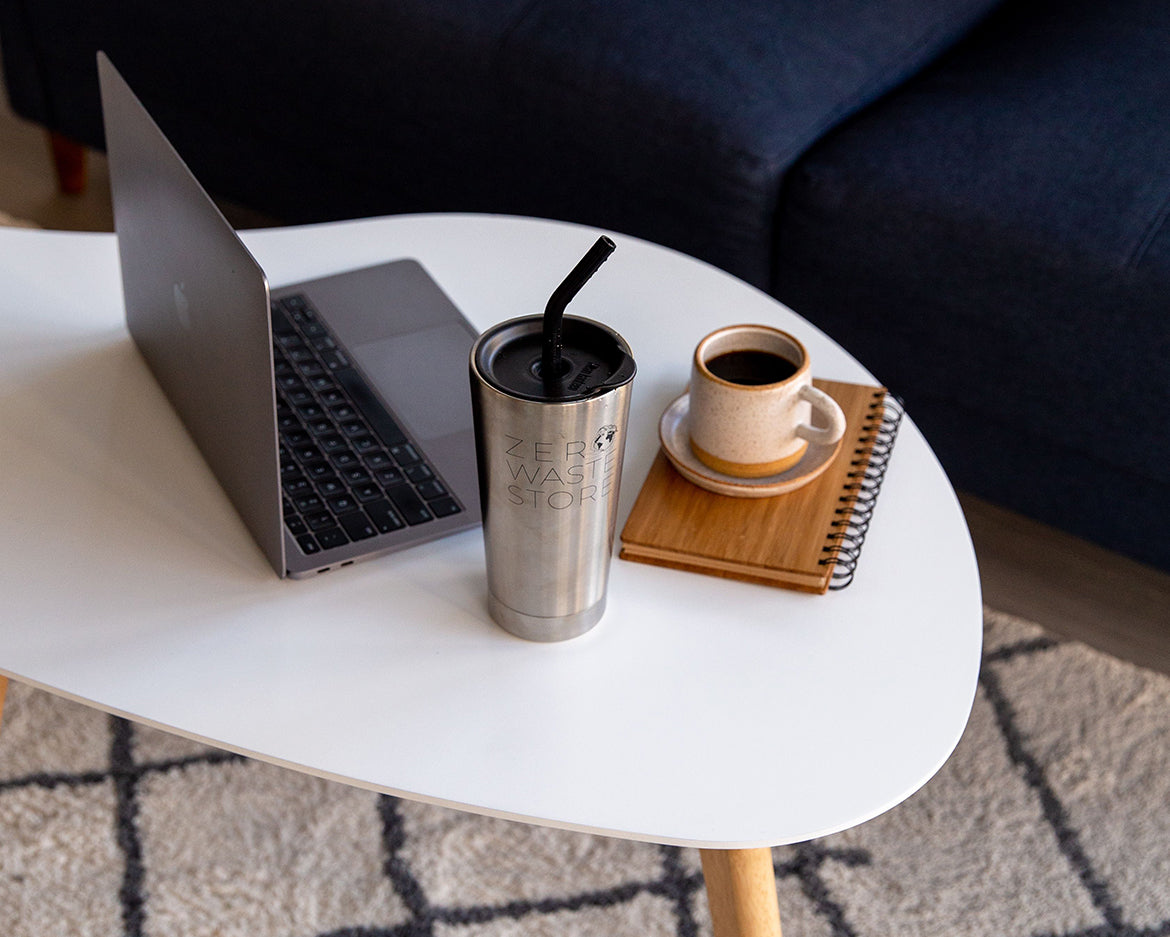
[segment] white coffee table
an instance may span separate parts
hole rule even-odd
[[[943,472],[910,419],[903,424],[855,581],[843,592],[814,596],[614,560],[607,616],[586,636],[558,645],[529,644],[502,631],[487,618],[482,540],[478,530],[303,582],[277,581],[154,385],[123,327],[114,237],[0,229],[0,574],[0,672],[94,707],[297,770],[412,799],[544,825],[701,849],[718,933],[778,931],[769,848],[850,828],[896,805],[926,782],[949,756],[963,731],[974,695],[981,647],[981,603],[976,565],[962,514]],[[656,420],[686,382],[690,352],[700,337],[724,323],[764,321],[795,332],[809,348],[817,376],[865,383],[873,376],[825,335],[770,298],[701,262],[616,234],[617,251],[569,309],[617,327],[638,358],[619,517],[623,523],[656,451]],[[477,327],[541,309],[554,287],[596,238],[595,230],[509,217],[437,215],[397,217],[249,233],[246,238],[275,285],[396,257],[417,256]]]

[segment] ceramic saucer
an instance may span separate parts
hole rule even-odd
[[[662,415],[659,425],[659,435],[663,450],[672,464],[684,478],[704,489],[727,496],[746,498],[760,498],[776,496],[795,490],[812,481],[826,470],[841,448],[842,440],[828,445],[809,444],[804,455],[796,465],[786,471],[774,475],[753,479],[741,478],[720,473],[706,466],[694,455],[689,442],[689,394],[685,393],[670,404]]]

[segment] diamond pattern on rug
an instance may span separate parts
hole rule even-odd
[[[673,937],[677,932],[675,922],[663,898],[644,892],[625,900],[603,905],[587,905],[576,908],[553,909],[521,914],[485,914],[483,921],[464,924],[438,923],[433,932],[436,937],[563,937],[567,934],[596,935],[639,934],[648,937]]]
[[[0,933],[8,937],[232,937],[508,937],[512,935],[709,937],[711,928],[697,851],[532,827],[399,800],[274,767],[102,714],[13,682],[0,731]],[[785,937],[877,937],[888,933],[988,937],[1170,937],[1170,680],[1051,637],[1023,621],[987,613],[984,668],[970,723],[956,752],[931,783],[894,810],[851,831],[773,850]]]
[[[88,784],[27,785],[4,791],[0,820],[0,932],[7,935],[94,934],[120,934],[122,906],[119,899],[123,862],[116,839],[114,784],[109,780]]]
[[[405,842],[398,856],[411,867],[419,885],[433,904],[446,905],[502,906],[511,902],[566,901],[578,895],[606,894],[634,882],[652,883],[663,876],[661,849],[657,846],[596,836],[569,836],[555,830],[405,802],[398,807],[403,819]]]
[[[1165,758],[1170,737],[1170,682],[1110,658],[1089,660],[1068,645],[1051,649],[1045,662],[1032,655],[1018,658],[997,669],[1004,698],[1014,701],[1015,724],[1036,764],[1051,803],[1052,821],[1068,844],[1066,850],[1085,887],[1092,891],[1100,913],[1113,927],[1165,933],[1170,914],[1170,858],[1165,847],[1170,841],[1170,777]],[[1084,698],[1103,701],[1107,706],[1074,720],[1066,718]]]
[[[828,844],[850,847],[867,855],[868,861],[850,868],[828,861],[823,874],[831,892],[842,897],[849,922],[857,934],[907,933],[963,935],[1062,933],[1101,923],[1091,901],[1070,870],[1051,827],[1045,823],[1039,798],[1011,763],[987,696],[980,690],[965,734],[949,765],[926,788],[894,810],[863,825],[822,841]],[[977,801],[970,796],[975,789],[985,793]]]
[[[143,891],[148,897],[149,934],[159,937],[250,937],[257,934],[315,934],[350,928],[384,927],[404,924],[410,915],[384,872],[376,794],[249,760],[219,765],[194,764],[184,769],[153,773],[144,777],[139,790],[137,822],[143,845]]]
[[[106,780],[110,759],[110,741],[107,716],[98,710],[42,692],[36,692],[11,680],[0,726],[0,783],[15,779],[27,781],[35,777],[40,786],[49,788],[57,777],[79,782],[91,776],[93,780]]]

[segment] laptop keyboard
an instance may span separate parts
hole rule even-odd
[[[377,399],[303,295],[272,300],[272,317],[284,522],[306,556],[455,514],[462,510],[436,472]]]

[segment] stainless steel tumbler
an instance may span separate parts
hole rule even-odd
[[[554,383],[541,376],[542,318],[535,316],[506,321],[486,331],[472,347],[470,366],[489,593],[489,609],[494,620],[507,631],[531,640],[556,642],[588,631],[604,614],[631,387],[636,368],[629,346],[614,330],[585,318],[564,316],[562,336],[562,373]]]

